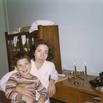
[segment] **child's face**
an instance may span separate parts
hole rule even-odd
[[[25,58],[23,59],[21,59],[17,61],[16,67],[18,72],[23,76],[27,76],[30,72],[31,68],[31,64],[29,60]]]
[[[49,50],[48,46],[44,44],[40,44],[40,46],[39,44],[37,48],[36,48],[34,56],[35,56],[35,60],[42,60],[43,61],[47,59],[48,55],[48,50]]]

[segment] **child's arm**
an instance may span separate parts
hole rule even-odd
[[[38,102],[36,103],[45,103],[45,97],[44,96],[40,96]]]
[[[44,88],[44,87],[38,79],[37,88],[37,90],[40,95],[38,102],[39,103],[44,103],[48,98],[48,92],[46,88]]]

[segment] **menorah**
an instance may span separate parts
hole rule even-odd
[[[80,80],[84,81],[85,77],[86,75],[87,77],[87,66],[84,67],[84,71],[77,71],[77,68],[75,64],[74,67],[74,71],[68,73],[69,80],[70,79],[74,80],[73,81],[74,86],[75,85],[79,85],[80,83],[79,82]]]

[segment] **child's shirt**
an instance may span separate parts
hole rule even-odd
[[[25,85],[25,89],[26,88],[32,92],[34,97],[33,97],[35,101],[36,99],[36,91],[42,96],[43,94],[43,98],[44,96],[46,101],[47,97],[47,89],[43,87],[43,86],[40,81],[36,76],[32,76],[31,78],[22,77],[19,73],[14,73],[14,74],[10,76],[9,80],[7,81],[6,86],[5,93],[7,98],[13,100],[21,100],[22,98],[22,94],[17,92],[16,90],[15,90],[17,85],[21,84]]]

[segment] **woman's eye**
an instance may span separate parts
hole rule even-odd
[[[48,54],[48,52],[45,52],[45,54]]]
[[[41,50],[37,50],[37,52],[41,52]]]
[[[45,51],[45,54],[48,54],[48,51]]]

